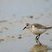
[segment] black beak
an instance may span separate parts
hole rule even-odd
[[[23,29],[23,30],[26,29],[26,25]]]

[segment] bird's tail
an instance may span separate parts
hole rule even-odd
[[[45,29],[52,29],[52,27],[48,27]]]

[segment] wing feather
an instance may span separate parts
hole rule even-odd
[[[47,27],[43,25],[39,24],[32,24],[39,29],[47,29]]]

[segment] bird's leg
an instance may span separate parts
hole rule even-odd
[[[37,37],[36,35],[36,43],[38,43],[39,39],[38,35]]]
[[[36,35],[36,43],[38,43],[40,35],[40,33],[37,37]]]
[[[39,38],[39,36],[36,36],[36,40],[40,39]]]

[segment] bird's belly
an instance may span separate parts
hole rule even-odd
[[[47,30],[43,29],[31,29],[31,32],[34,34],[38,35],[43,33]]]

